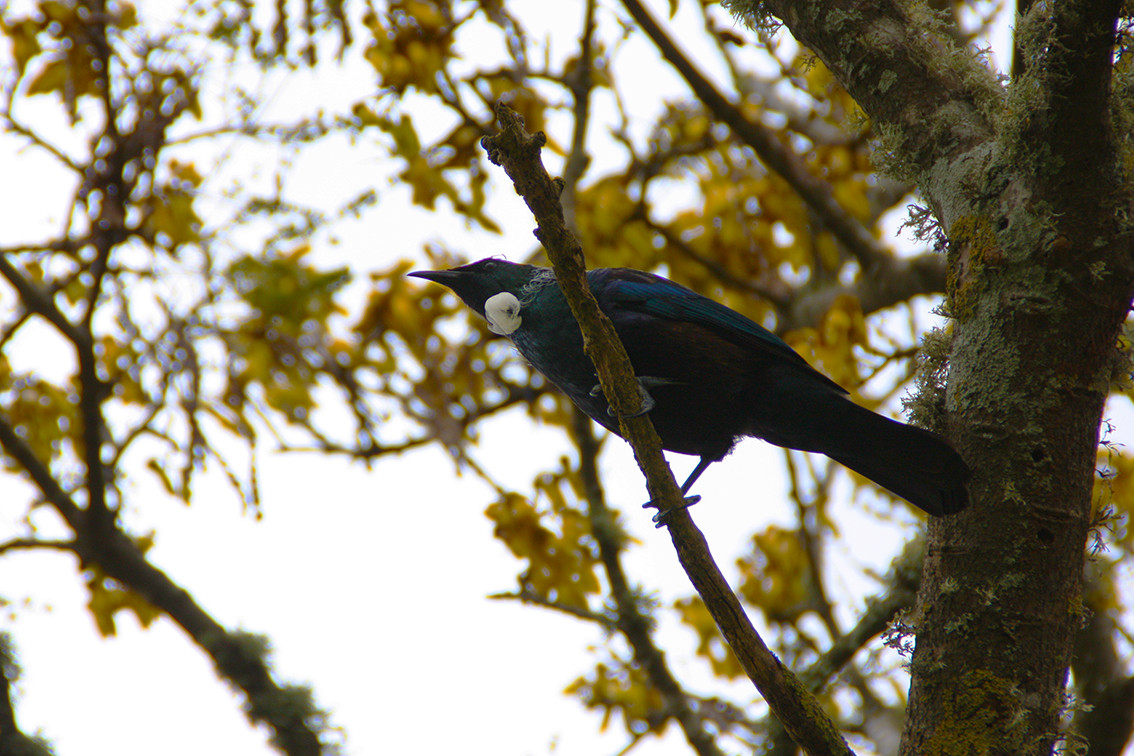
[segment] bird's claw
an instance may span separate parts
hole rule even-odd
[[[656,402],[639,381],[639,389],[641,401],[641,408],[636,412],[623,415],[626,418],[634,418],[643,416],[647,414],[656,406]],[[603,394],[601,386],[597,385],[588,393],[594,398]],[[618,416],[614,409],[608,405],[607,410],[607,414],[612,417]]]
[[[699,502],[703,498],[699,495],[684,497],[682,505],[676,508],[660,510],[653,516],[652,521],[658,529],[668,525],[668,518],[671,513],[680,509],[685,509]],[[653,499],[643,505],[643,508],[656,508],[658,505]]]
[[[656,403],[648,389],[656,386],[667,385],[674,382],[667,379],[648,376],[640,376],[637,380],[641,404],[640,409],[636,412],[624,415],[625,418],[635,418],[644,416],[654,409]],[[597,397],[604,394],[600,385],[595,385],[589,392],[590,396]],[[607,411],[608,415],[614,417],[618,414],[608,404]]]
[[[656,406],[656,402],[641,384],[639,384],[640,396],[641,401],[640,405],[640,409],[636,412],[625,415],[623,416],[627,418],[634,418],[641,417],[647,414]],[[608,407],[608,412],[614,413]]]

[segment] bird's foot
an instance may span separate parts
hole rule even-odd
[[[649,413],[656,405],[655,401],[639,380],[639,389],[641,401],[641,406],[639,411],[623,416],[627,418],[634,418],[643,416]],[[589,393],[593,397],[597,397],[604,394],[600,385],[596,385]],[[618,416],[613,408],[608,405],[607,410],[607,414],[612,417]]]
[[[639,381],[640,403],[640,409],[636,412],[625,415],[626,418],[634,418],[641,417],[647,414],[656,406],[656,402]],[[608,413],[614,415],[613,410],[608,407]]]
[[[656,528],[660,529],[668,524],[667,520],[671,513],[680,509],[685,509],[699,502],[703,498],[699,495],[684,497],[682,504],[678,507],[658,511],[652,518]],[[643,508],[657,508],[658,504],[653,500],[643,504]]]
[[[628,418],[634,418],[646,415],[657,405],[649,391],[650,388],[677,383],[668,379],[649,376],[638,376],[637,380],[641,402],[641,408],[636,412],[624,416]],[[593,398],[603,394],[601,385],[597,385],[589,393]],[[609,405],[606,412],[612,417],[617,415]]]

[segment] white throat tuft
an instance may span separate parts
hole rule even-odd
[[[488,322],[488,327],[491,332],[502,335],[511,335],[520,327],[521,323],[520,311],[521,305],[517,297],[509,292],[502,292],[487,299],[485,303],[485,315]]]

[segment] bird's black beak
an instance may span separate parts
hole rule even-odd
[[[420,278],[438,283],[452,288],[452,284],[461,277],[460,272],[452,270],[442,270],[434,271],[426,270],[424,271],[416,271],[406,274],[407,276]]]
[[[486,293],[485,289],[487,282],[470,270],[455,268],[457,269],[415,271],[406,275],[419,278],[443,285],[451,290],[475,312],[484,316],[484,302],[494,291]]]

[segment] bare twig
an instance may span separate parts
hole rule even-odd
[[[807,669],[800,674],[800,679],[813,691],[818,691],[872,638],[882,633],[895,615],[901,610],[913,605],[920,582],[924,555],[924,539],[918,538],[909,543],[895,560],[883,582],[890,587],[885,594],[868,602],[865,610],[855,625],[847,632],[835,638],[828,650]]]
[[[593,40],[595,25],[594,19],[596,0],[587,0],[578,62],[568,81],[574,101],[573,112],[574,129],[570,151],[563,172],[564,190],[560,198],[568,228],[577,230],[575,215],[576,188],[589,163],[589,157],[586,151],[586,138],[589,121],[590,97],[594,84],[592,75]]]
[[[0,544],[0,555],[15,551],[25,551],[42,549],[69,552],[74,552],[78,549],[76,542],[72,540],[43,540],[32,538],[17,538]]]
[[[599,445],[588,417],[577,408],[574,413],[574,430],[580,446],[580,473],[584,483],[592,532],[599,548],[599,556],[606,572],[617,611],[617,627],[626,638],[634,652],[635,659],[641,666],[655,690],[661,695],[667,713],[680,724],[689,742],[700,756],[714,756],[720,753],[713,738],[705,729],[703,719],[690,704],[690,699],[670,670],[663,654],[653,641],[649,618],[644,615],[622,567],[621,554],[625,539],[606,503],[599,479],[596,462]]]
[[[90,340],[89,334],[73,324],[56,305],[49,295],[27,278],[4,254],[0,254],[0,273],[17,292],[25,308],[29,311],[41,316],[57,328],[62,335],[75,345]]]
[[[608,631],[616,630],[617,622],[609,616],[601,613],[588,610],[582,607],[565,604],[550,600],[534,591],[525,591],[515,593],[501,593],[489,594],[487,598],[495,600],[511,600],[538,606],[560,612],[576,618],[598,624]]]
[[[0,113],[0,118],[6,125],[6,130],[24,137],[36,146],[46,151],[62,164],[75,173],[81,175],[84,169],[80,166],[58,147],[42,138],[30,128],[19,122],[12,114],[10,110],[6,109]]]

